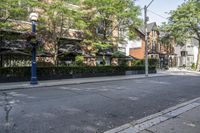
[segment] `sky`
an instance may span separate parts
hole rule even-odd
[[[162,24],[162,22],[166,22],[168,17],[170,16],[167,13],[171,11],[172,10],[174,10],[185,1],[183,0],[154,0],[152,4],[150,5],[148,9],[147,16],[149,17],[149,21],[148,23],[152,22],[156,22],[158,26]],[[152,1],[150,0],[136,0],[136,5],[140,6],[142,8],[146,5],[147,5]],[[142,10],[142,15],[141,17],[144,18],[143,16],[144,16],[143,14],[144,10]]]

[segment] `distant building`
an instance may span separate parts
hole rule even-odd
[[[177,56],[175,52],[176,43],[175,38],[168,33],[160,32],[160,42],[159,40],[160,46],[160,66],[161,68],[170,67],[176,67],[177,65]]]
[[[128,36],[128,29],[126,28],[125,30],[122,26],[122,28],[119,28],[118,32],[118,36],[121,38],[123,38],[123,41],[120,41],[118,44],[118,51],[124,52],[123,53],[127,56],[129,56],[129,48],[132,47],[133,43],[133,40],[130,40]]]
[[[135,40],[131,42],[131,44],[129,48],[129,55],[133,56],[135,58],[140,59],[144,59],[145,57],[145,35],[141,32],[138,30],[136,30],[138,35],[138,36]]]
[[[167,33],[161,33],[159,32],[158,27],[154,21],[153,23],[151,23],[147,24],[148,45],[148,55],[149,59],[157,59],[158,61],[158,65],[160,68],[169,67],[175,67],[177,62],[177,60],[175,50],[176,42],[175,44],[175,39],[171,38],[170,39],[168,44],[165,44],[165,42],[160,41],[160,38],[167,35]],[[141,27],[135,30],[138,36],[134,41],[130,41],[130,44],[128,44],[129,51],[129,55],[135,57],[133,58],[141,59],[145,59],[145,31],[144,26]]]
[[[188,40],[186,44],[182,46],[181,45],[177,45],[175,49],[175,53],[177,54],[177,67],[184,67],[191,68],[191,67],[194,63],[196,66],[198,54],[198,41],[194,39],[189,39],[191,40]]]
[[[155,22],[152,23],[148,24],[147,25],[148,42],[148,54],[149,58],[152,58],[159,59],[160,46],[158,42],[159,36],[159,34],[157,26]],[[141,28],[136,29],[138,36],[135,40],[130,43],[132,43],[130,48],[129,49],[129,54],[134,57],[138,59],[144,59],[145,57],[145,31],[144,26],[140,27]]]

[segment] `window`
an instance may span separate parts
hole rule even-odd
[[[137,37],[132,43],[132,48],[137,48],[135,49],[140,48],[142,47],[142,41],[140,37]]]
[[[105,30],[105,26],[104,22],[100,22],[99,26],[97,28],[97,33],[103,35]]]
[[[106,32],[106,35],[110,35],[112,32],[112,21],[108,20],[103,20],[105,21],[101,21],[98,26],[96,30],[97,34],[104,35]]]
[[[128,31],[124,28],[119,28],[119,37],[123,37],[122,38],[126,36],[126,31]]]
[[[187,56],[187,51],[181,51],[181,56]]]
[[[153,40],[152,43],[152,51],[154,51],[155,53],[156,49],[155,42]]]

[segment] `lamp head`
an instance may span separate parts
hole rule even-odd
[[[38,19],[39,15],[36,13],[31,13],[29,17],[29,18],[31,21],[35,21],[35,23]]]

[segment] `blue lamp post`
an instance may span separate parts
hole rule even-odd
[[[32,44],[32,60],[31,75],[31,80],[30,84],[34,85],[38,84],[37,78],[36,67],[36,49],[37,45],[35,40],[34,42],[30,43]],[[36,29],[36,23],[38,19],[38,14],[36,13],[31,13],[30,15],[30,19],[32,23],[32,33],[35,37]]]

